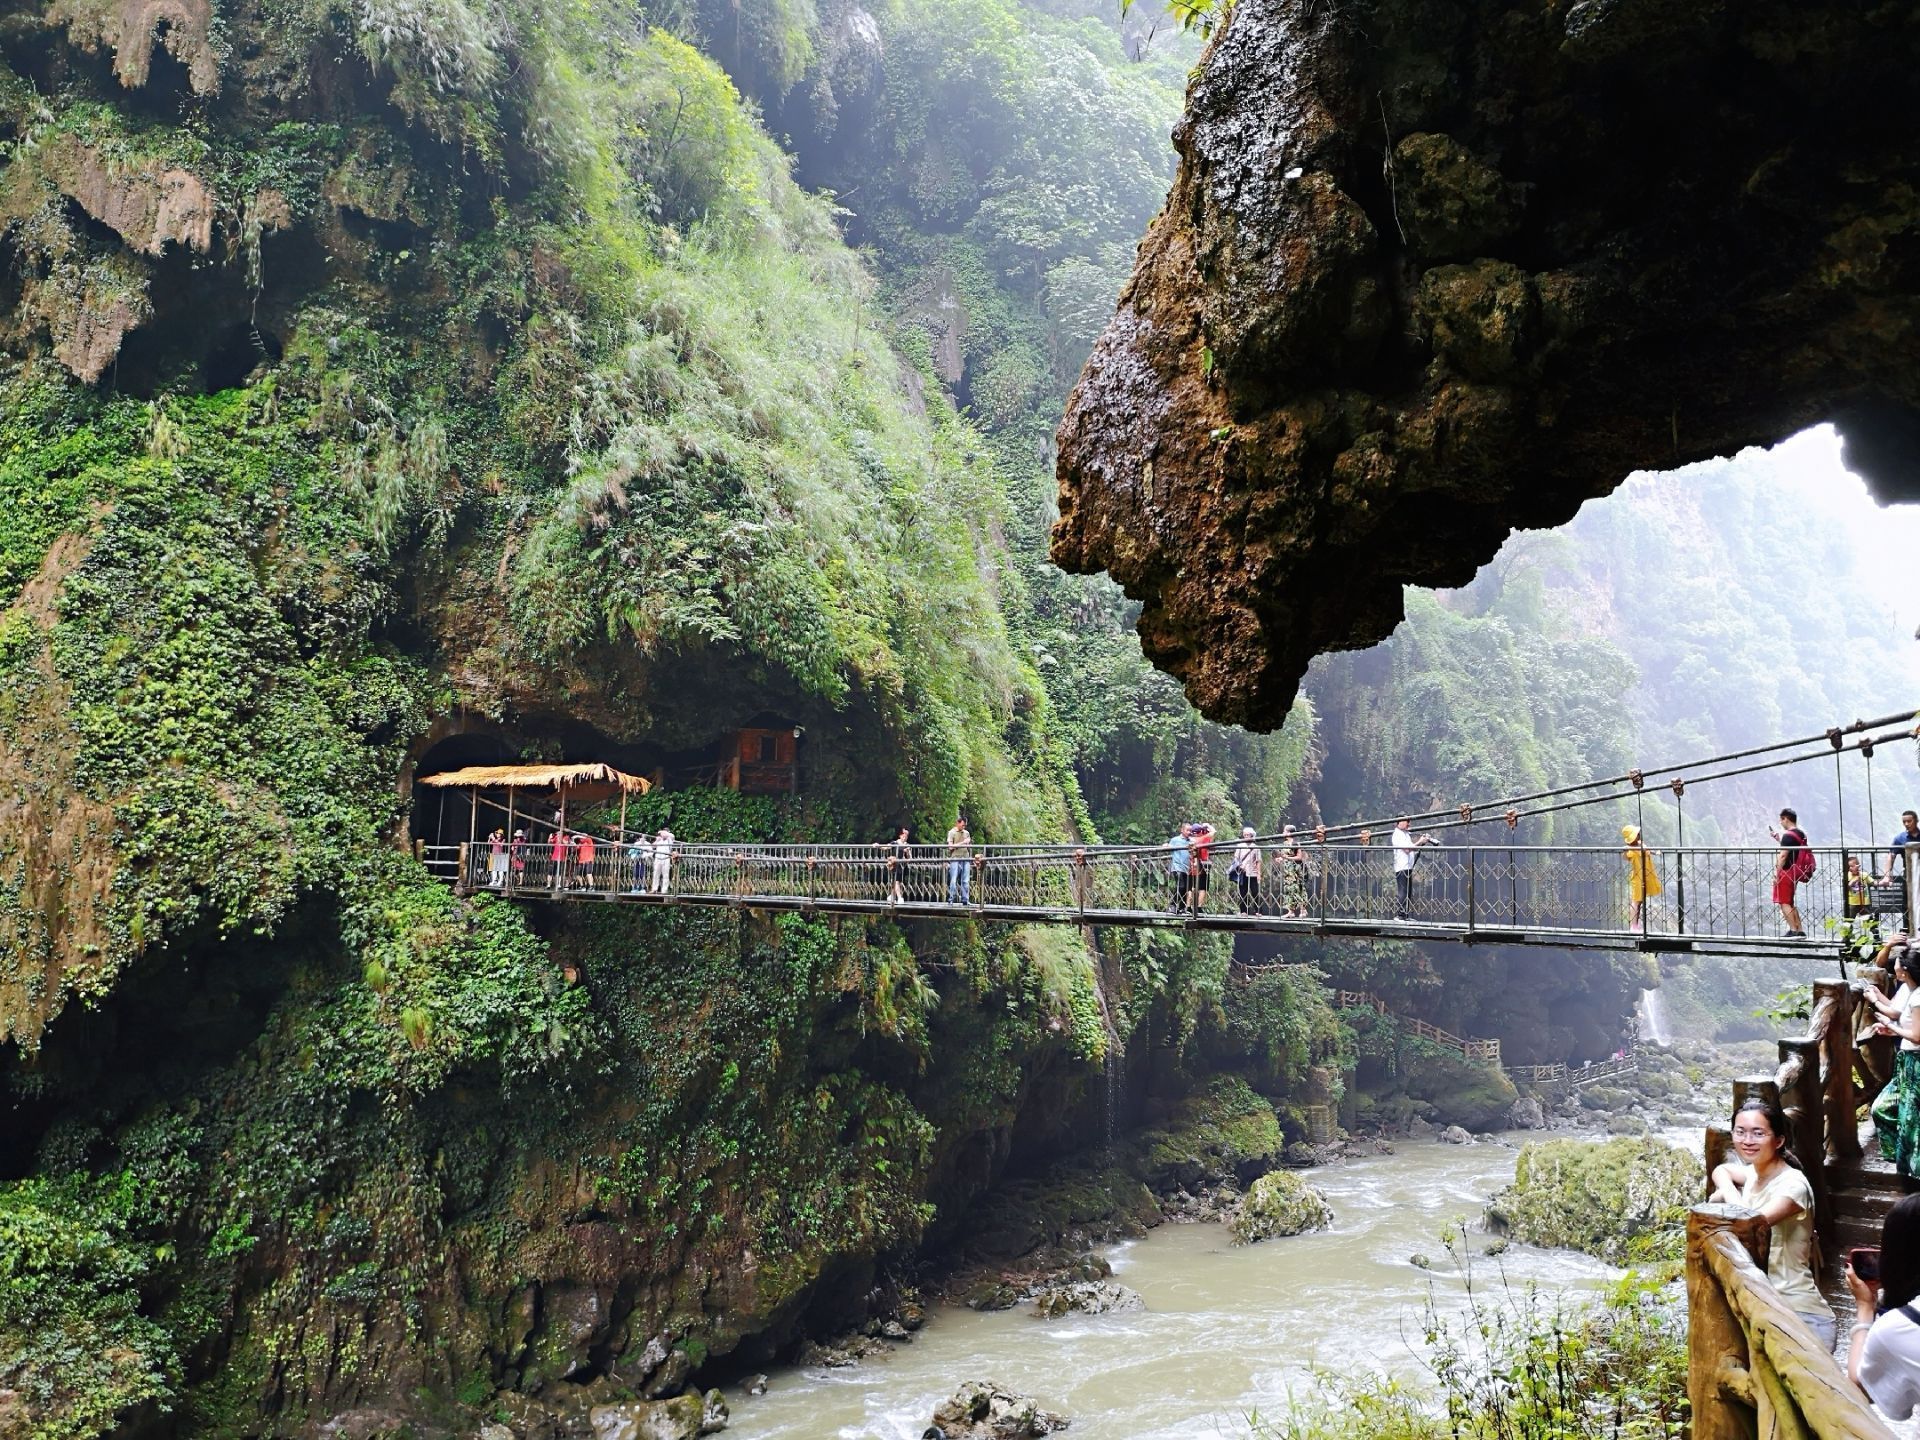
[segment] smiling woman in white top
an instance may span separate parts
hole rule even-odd
[[[1817,1286],[1812,1260],[1815,1203],[1811,1185],[1789,1148],[1786,1118],[1776,1103],[1755,1095],[1742,1103],[1732,1120],[1732,1140],[1741,1163],[1728,1162],[1714,1168],[1712,1201],[1740,1205],[1760,1213],[1770,1224],[1773,1238],[1766,1272],[1777,1293],[1831,1351],[1836,1335],[1836,1317]]]

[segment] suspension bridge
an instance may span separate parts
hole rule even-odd
[[[891,918],[1545,946],[1566,949],[1842,956],[1852,921],[1883,916],[1887,928],[1910,928],[1916,886],[1910,849],[1887,883],[1871,878],[1884,844],[1808,846],[1813,872],[1794,888],[1803,936],[1785,935],[1773,892],[1780,848],[1686,846],[1684,797],[1691,786],[1831,758],[1844,833],[1844,766],[1852,756],[1867,769],[1869,834],[1873,831],[1871,761],[1877,745],[1914,737],[1916,716],[1908,712],[1702,760],[1415,815],[1213,842],[1207,859],[1166,846],[821,844],[655,841],[626,827],[626,799],[648,783],[605,766],[472,768],[421,777],[419,784],[467,794],[470,838],[455,845],[416,845],[421,860],[464,893],[490,892],[525,901],[661,906],[689,905]],[[1620,845],[1523,845],[1521,827],[1528,819],[1598,805],[1623,806],[1638,827],[1651,796],[1665,803],[1678,841],[1634,854]],[[620,800],[619,819],[596,834],[566,820],[568,788],[578,797]],[[525,788],[559,795],[553,823],[516,840],[530,817],[518,794]],[[1257,883],[1235,873],[1235,852],[1245,843],[1260,851]],[[480,835],[481,808],[507,817],[501,839]],[[1395,850],[1390,828],[1401,817],[1420,845]]]

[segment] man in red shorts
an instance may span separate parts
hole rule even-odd
[[[1811,858],[1807,838],[1797,825],[1797,813],[1789,808],[1783,808],[1779,816],[1781,829],[1770,831],[1779,842],[1773,878],[1772,900],[1779,907],[1786,926],[1786,938],[1804,938],[1803,922],[1795,904],[1796,888],[1804,872],[1807,860]]]

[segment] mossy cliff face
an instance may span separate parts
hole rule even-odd
[[[1407,0],[1240,0],[1197,71],[1177,138],[1182,168],[1061,425],[1055,558],[1068,569],[1106,569],[1144,606],[1139,628],[1149,654],[1212,717],[1277,726],[1312,655],[1381,639],[1400,617],[1403,583],[1461,585],[1512,528],[1555,525],[1636,468],[1671,467],[1837,418],[1859,463],[1889,495],[1909,492],[1920,387],[1916,334],[1915,162],[1896,99],[1920,48],[1920,23],[1907,5],[1557,3],[1531,9]]]
[[[1225,989],[1227,950],[1218,940],[1131,939],[1096,958],[1078,937],[524,908],[452,895],[406,853],[410,769],[439,737],[480,729],[545,757],[598,758],[610,747],[692,750],[769,711],[806,727],[805,790],[780,803],[691,788],[656,791],[633,818],[687,838],[847,839],[902,820],[937,834],[964,803],[981,839],[1053,840],[1091,831],[1030,646],[1009,619],[1019,586],[1002,544],[1009,499],[974,432],[891,344],[868,276],[712,62],[626,6],[199,9],[192,5],[5,10],[0,150],[0,822],[0,1254],[0,1416],[38,1438],[105,1433],[122,1420],[194,1435],[302,1433],[348,1411],[465,1433],[496,1388],[541,1404],[566,1380],[675,1388],[695,1364],[861,1313],[886,1267],[957,1216],[1017,1151],[1071,1140],[1108,1044],[1151,1029],[1177,1054]]]

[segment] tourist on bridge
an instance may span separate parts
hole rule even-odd
[[[552,885],[556,892],[564,887],[572,848],[570,838],[564,828],[556,828],[553,834],[551,845]]]
[[[1863,870],[1859,855],[1849,855],[1846,860],[1845,881],[1846,900],[1849,915],[1867,914],[1871,907],[1870,878]]]
[[[1192,848],[1191,881],[1189,891],[1191,902],[1191,913],[1198,915],[1205,907],[1210,883],[1210,863],[1211,847],[1215,837],[1214,827],[1209,822],[1195,822],[1188,827]]]
[[[630,893],[639,894],[645,891],[648,881],[648,871],[652,860],[653,850],[651,838],[644,832],[638,832],[628,844],[626,854],[630,875]]]
[[[1892,953],[1892,972],[1899,983],[1891,999],[1881,995],[1877,987],[1862,987],[1860,992],[1882,1017],[1873,1027],[1877,1034],[1900,1036],[1891,1077],[1869,1108],[1882,1158],[1896,1163],[1902,1176],[1911,1173],[1916,1141],[1910,1134],[1903,1149],[1906,1159],[1902,1162],[1901,1128],[1903,1115],[1912,1123],[1920,1123],[1920,1111],[1906,1101],[1920,1087],[1920,1039],[1907,1038],[1910,1033],[1920,1034],[1920,1019],[1915,1018],[1920,1006],[1920,959],[1904,944]]]
[[[1416,837],[1411,831],[1410,817],[1402,817],[1397,823],[1391,837],[1394,876],[1396,887],[1396,920],[1405,920],[1410,917],[1413,901],[1413,877],[1418,858],[1417,849],[1438,843],[1431,836],[1423,834]]]
[[[1901,812],[1902,829],[1889,843],[1887,868],[1883,880],[1889,882],[1903,878],[1902,851],[1907,844],[1920,842],[1920,815],[1911,809]]]
[[[1718,1165],[1713,1172],[1711,1201],[1755,1209],[1768,1220],[1773,1238],[1766,1273],[1778,1294],[1831,1352],[1836,1334],[1835,1315],[1819,1289],[1811,1264],[1815,1198],[1809,1181],[1789,1146],[1786,1117],[1776,1102],[1752,1095],[1741,1104],[1731,1123],[1733,1146],[1741,1160]]]
[[[670,886],[675,839],[670,829],[663,825],[654,837],[653,850],[651,893],[666,894]]]
[[[960,814],[946,836],[947,871],[947,900],[949,904],[968,905],[970,901],[971,866],[970,861],[971,839],[965,814]]]
[[[885,866],[889,899],[894,903],[903,903],[905,899],[904,884],[907,866],[910,862],[912,847],[909,841],[909,827],[901,826],[892,842],[881,842],[886,854]]]
[[[1191,827],[1184,822],[1165,844],[1169,852],[1168,871],[1171,883],[1172,896],[1167,913],[1177,913],[1187,907],[1191,884]]]
[[[592,873],[596,855],[596,846],[593,836],[583,831],[576,836],[574,844],[575,884],[577,888],[591,888],[593,883]]]
[[[1253,826],[1243,826],[1240,840],[1233,853],[1229,877],[1237,888],[1240,914],[1258,913],[1263,863],[1262,851],[1256,842],[1256,832]]]
[[[496,827],[488,836],[489,854],[489,884],[495,888],[505,888],[508,871],[508,859],[506,837],[503,828]]]
[[[1629,890],[1632,904],[1630,929],[1645,930],[1645,905],[1648,898],[1663,894],[1663,886],[1653,867],[1652,857],[1642,841],[1640,827],[1631,824],[1622,826],[1622,836],[1627,845],[1624,853],[1628,866]]]
[[[1283,918],[1304,918],[1308,917],[1307,890],[1307,855],[1295,835],[1295,827],[1288,825],[1283,828],[1282,845],[1280,854],[1282,913]]]
[[[1873,1275],[1858,1274],[1851,1256],[1846,1268],[1847,1281],[1857,1307],[1851,1334],[1848,1373],[1885,1417],[1905,1422],[1920,1405],[1920,1308],[1915,1302],[1920,1299],[1920,1195],[1907,1195],[1892,1206],[1883,1222]]]
[[[1796,811],[1784,807],[1779,815],[1780,829],[1769,829],[1779,845],[1774,869],[1772,899],[1780,908],[1787,938],[1804,938],[1803,922],[1795,902],[1796,886],[1811,878],[1814,871],[1814,857],[1805,833],[1798,827]]]
[[[516,888],[524,883],[529,844],[527,831],[523,828],[517,828],[514,832],[510,848],[512,880]]]

